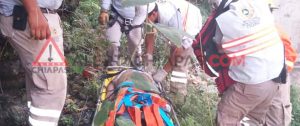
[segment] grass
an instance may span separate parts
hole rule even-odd
[[[108,44],[103,37],[103,29],[98,26],[97,17],[98,19],[99,9],[98,0],[80,0],[80,6],[73,12],[73,16],[67,18],[63,23],[65,33],[64,37],[68,47],[69,53],[65,53],[69,64],[69,73],[76,74],[81,74],[84,66],[95,66],[99,65],[102,66],[101,62],[102,63],[106,58],[105,54]],[[216,106],[218,99],[217,93],[209,93],[205,91],[192,87],[190,87],[188,96],[186,102],[183,106],[177,107],[178,111],[178,115],[180,122],[182,126],[213,126],[215,117],[216,110]],[[293,104],[293,117],[292,126],[300,126],[300,95],[299,97],[300,90],[297,86],[292,86],[291,91],[291,100]],[[156,45],[156,49],[154,57],[155,66],[160,67],[166,62],[168,53],[168,47],[160,38]],[[98,98],[97,91],[99,85],[95,81],[89,80],[84,83],[82,92],[91,100],[96,100],[91,98]],[[201,0],[200,4],[198,5],[201,9],[203,17],[204,22],[210,11],[209,6],[207,1]],[[74,120],[72,116],[68,115],[62,117],[61,122],[66,126],[73,125]],[[78,106],[74,105],[74,103],[67,106],[70,111],[78,111]],[[122,44],[125,48],[125,40],[126,39],[122,38]],[[120,51],[125,51],[121,54],[126,54],[126,48]],[[122,59],[127,59],[126,55],[122,55]]]
[[[198,89],[194,89],[190,88],[189,90],[190,94],[189,94],[185,103],[180,109],[179,116],[180,122],[182,126],[213,126],[215,121],[214,122],[215,119],[216,107],[218,99],[217,93],[209,93],[202,91],[201,91]]]
[[[69,69],[71,73],[81,73],[83,69],[83,66],[91,66],[100,65],[105,59],[105,51],[108,44],[103,37],[102,31],[103,29],[98,26],[98,17],[100,9],[99,5],[97,0],[81,0],[78,8],[73,12],[71,16],[67,17],[63,22],[64,34],[64,38],[66,50],[66,55],[69,65]]]
[[[68,116],[64,116],[60,119],[61,121],[61,125],[64,126],[73,126],[74,122],[73,117],[70,115],[66,115]]]
[[[300,95],[300,89],[298,85],[292,85],[291,88],[291,94],[292,110],[292,116],[293,114],[292,124],[290,125],[295,126],[300,126],[300,98],[299,93]]]

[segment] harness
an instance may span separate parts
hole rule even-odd
[[[105,126],[114,126],[115,124],[116,119],[118,116],[122,116],[128,114],[136,126],[142,126],[142,119],[144,119],[146,123],[147,126],[175,126],[166,112],[169,108],[167,102],[158,95],[154,93],[145,92],[145,91],[135,88],[131,87],[133,86],[133,82],[122,82],[118,88],[120,88],[120,89],[116,99],[114,109],[109,112],[109,116],[106,122],[105,121]]]
[[[129,34],[129,33],[132,29],[139,28],[143,26],[143,24],[137,25],[132,25],[132,23],[133,19],[128,18],[124,18],[123,16],[119,14],[113,6],[111,6],[110,21],[108,22],[108,26],[111,27],[117,22],[118,22],[121,28],[121,32],[124,32],[125,34]]]

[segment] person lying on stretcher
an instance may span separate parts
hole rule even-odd
[[[135,125],[138,126],[175,126],[170,115],[172,109],[170,105],[166,99],[160,96],[160,92],[152,77],[145,72],[129,69],[128,69],[121,72],[117,75],[113,77],[113,79],[107,88],[107,92],[106,99],[102,101],[100,110],[96,112],[94,119],[93,124],[109,126]],[[104,119],[101,117],[106,116]],[[109,103],[109,105],[106,104]]]

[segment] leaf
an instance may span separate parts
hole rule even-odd
[[[157,0],[122,0],[122,4],[124,7],[137,6],[141,5],[145,5],[149,3],[155,2]]]
[[[180,47],[182,42],[182,38],[185,36],[186,37],[192,38],[193,40],[193,37],[187,33],[182,30],[179,29],[174,27],[169,27],[165,25],[159,24],[150,24],[153,25],[157,30],[158,31],[171,42],[175,44],[178,47]]]

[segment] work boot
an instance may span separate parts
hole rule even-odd
[[[185,97],[187,96],[187,77],[186,73],[179,71],[173,71],[171,76],[170,91],[170,97],[171,97],[175,100],[178,105],[183,105],[185,101]]]
[[[118,66],[119,52],[119,47],[115,45],[111,45],[109,48],[107,53],[108,57],[108,66]]]
[[[138,70],[142,70],[142,58],[141,54],[136,54],[133,60],[132,62],[131,60],[131,66],[133,66],[137,68]]]
[[[144,68],[145,72],[150,73],[148,74],[153,74],[155,71],[155,69],[153,65],[153,55],[149,54],[145,54],[143,57],[144,64]]]

